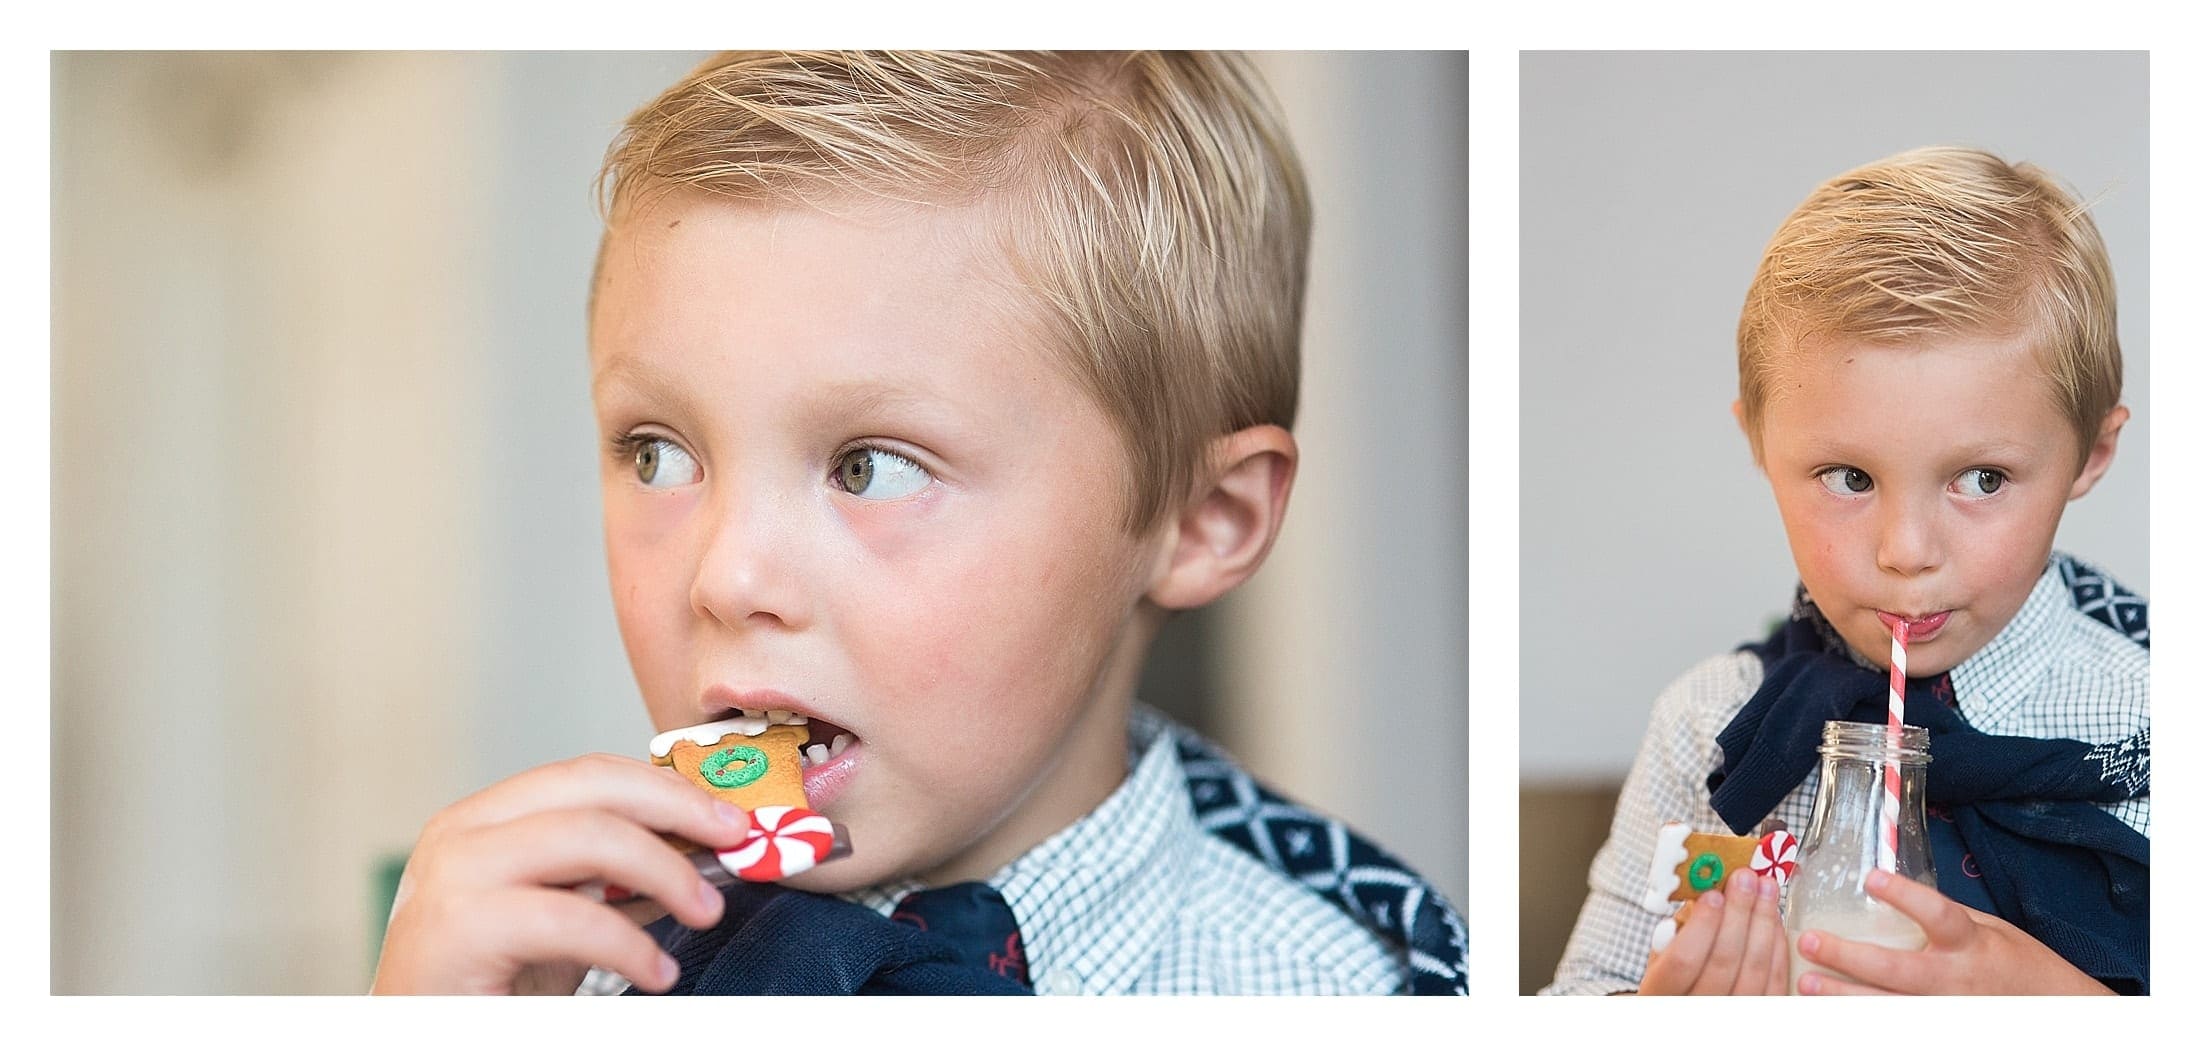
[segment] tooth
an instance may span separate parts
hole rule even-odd
[[[789,712],[785,721],[789,725],[807,725],[809,721],[805,715]]]
[[[792,713],[782,710],[770,710],[766,713],[769,723],[774,724],[783,724],[788,722]]]
[[[836,756],[845,750],[849,742],[850,735],[843,733],[835,736],[828,749],[830,755]]]
[[[822,744],[816,744],[808,747],[806,754],[814,764],[820,764],[829,760],[830,754],[826,746]]]
[[[806,768],[812,765],[807,751],[798,748],[798,754],[800,765]]]

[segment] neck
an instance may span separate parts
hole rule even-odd
[[[1097,809],[1121,784],[1129,772],[1128,726],[1130,709],[1147,650],[1162,618],[1159,609],[1144,605],[1132,615],[1100,670],[1087,699],[1046,768],[1030,783],[1023,796],[1002,819],[973,845],[915,878],[925,887],[987,879],[1012,861]]]

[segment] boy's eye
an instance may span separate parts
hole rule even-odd
[[[1872,489],[1873,482],[1870,476],[1861,470],[1849,467],[1834,467],[1821,472],[1818,477],[1824,488],[1837,495],[1849,496],[1866,492]]]
[[[1957,493],[1974,497],[1988,496],[1997,492],[2006,480],[2006,476],[1997,470],[1985,468],[1975,468],[1967,470],[1957,477],[1954,488]]]
[[[924,488],[932,479],[926,469],[906,457],[877,447],[856,447],[845,452],[836,463],[833,477],[838,486],[866,500],[891,500],[912,494]]]
[[[644,437],[634,445],[633,462],[636,475],[645,486],[662,487],[683,485],[697,481],[699,470],[693,458],[680,446],[666,439]]]

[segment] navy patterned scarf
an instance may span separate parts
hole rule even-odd
[[[1175,734],[1179,757],[1189,783],[1194,810],[1202,827],[1321,896],[1391,945],[1407,960],[1411,973],[1401,995],[1468,995],[1468,946],[1465,926],[1459,915],[1432,886],[1376,845],[1357,835],[1340,822],[1304,808],[1262,785],[1218,748],[1190,731],[1179,728]]]

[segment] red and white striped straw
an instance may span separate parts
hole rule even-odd
[[[1901,796],[1901,768],[1894,755],[1902,740],[1904,725],[1904,696],[1906,688],[1906,649],[1910,622],[1898,618],[1894,624],[1890,663],[1888,709],[1889,748],[1885,774],[1886,790],[1881,812],[1883,843],[1877,855],[1877,866],[1893,874],[1896,870],[1896,854],[1898,839],[1898,818]]]

